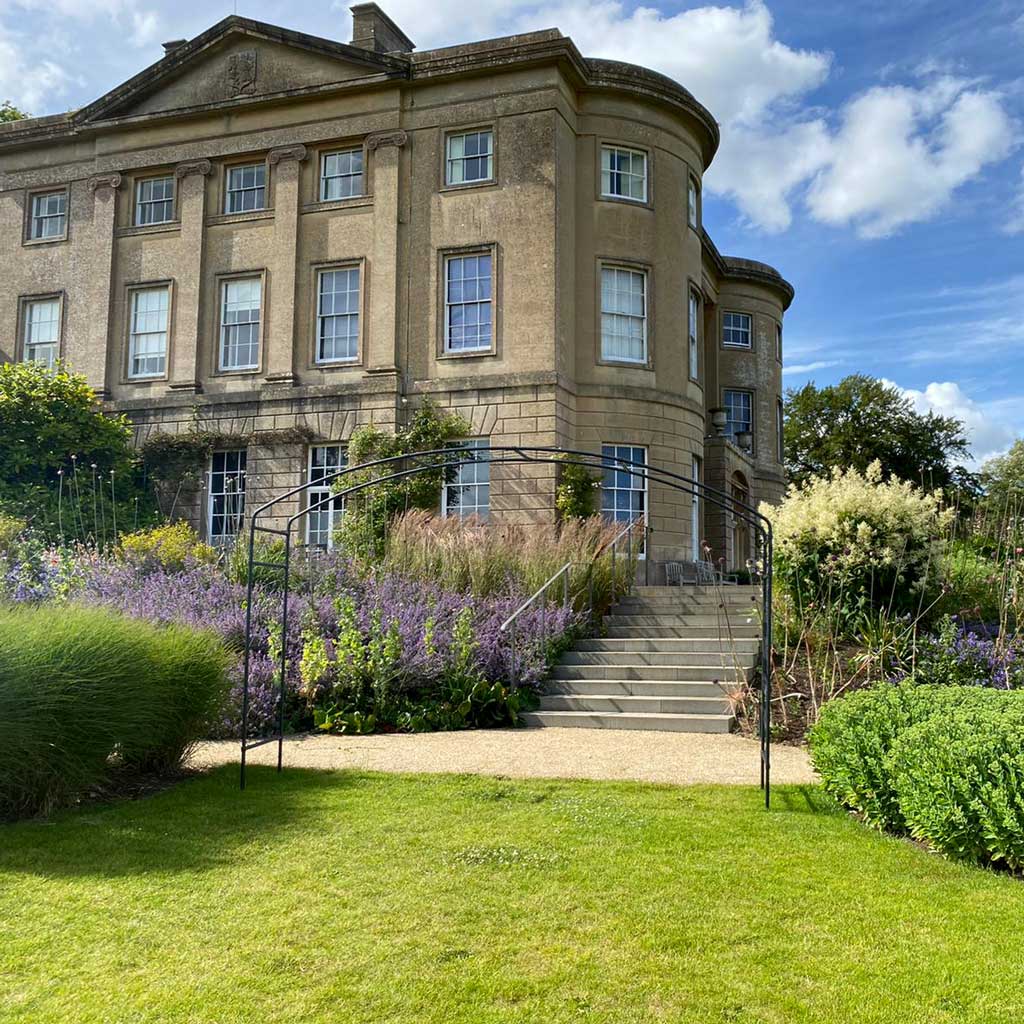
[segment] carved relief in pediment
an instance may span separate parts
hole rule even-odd
[[[229,90],[232,97],[255,94],[257,90],[258,57],[255,49],[234,52],[227,58],[226,71]]]

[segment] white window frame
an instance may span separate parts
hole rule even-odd
[[[723,406],[727,412],[726,437],[735,438],[740,433],[749,432],[753,438],[754,430],[754,394],[751,390],[727,388],[723,392]],[[742,421],[734,419],[732,415],[735,405],[730,402],[730,396],[746,396],[749,412],[749,421],[744,429],[737,429],[737,425],[742,426]]]
[[[321,487],[310,486],[307,492],[306,545],[330,551],[334,545],[334,533],[345,508],[345,499],[334,495],[329,502],[317,509],[312,509],[316,503],[331,496],[333,484],[329,483]],[[337,442],[309,446],[307,464],[307,482],[312,485],[346,468],[348,464],[347,447]],[[318,452],[322,454],[320,465],[316,465]],[[319,540],[326,532],[326,540]]]
[[[218,331],[218,372],[250,372],[259,369],[262,340],[263,275],[253,274],[222,279],[220,283],[220,293]],[[230,288],[243,283],[255,283],[257,287],[258,304],[255,308],[256,319],[228,322],[228,296]],[[254,362],[244,363],[228,363],[225,358],[230,331],[236,327],[256,325],[256,357]],[[231,347],[236,350],[242,347],[236,343]],[[252,311],[251,305],[247,308]]]
[[[316,274],[316,334],[314,360],[316,364],[325,366],[356,363],[360,362],[361,329],[362,267],[358,264],[349,263],[319,268]],[[325,330],[327,323],[343,319],[349,328],[354,324],[354,335],[349,329],[343,339],[351,342],[352,350],[341,356],[336,355],[329,358],[325,356]],[[354,301],[354,309],[348,308],[339,313],[332,300],[331,312],[325,312],[325,295],[323,288],[326,275],[345,274],[350,284],[354,274],[355,288],[347,287],[343,291],[327,293],[332,297],[343,296],[348,307]],[[333,336],[330,340],[336,343],[339,336]]]
[[[601,198],[612,199],[647,204],[649,195],[649,157],[647,151],[614,144],[603,144],[601,148],[600,161]],[[614,166],[615,158],[628,155],[630,159],[629,170],[623,170]],[[640,195],[633,195],[629,185],[634,179],[641,182]],[[621,176],[620,187],[626,185],[626,191],[613,191],[614,176]],[[633,160],[636,156],[642,159],[642,169],[639,173],[633,170]]]
[[[601,516],[608,521],[623,524],[631,522],[647,522],[649,507],[649,481],[646,474],[638,474],[633,466],[617,461],[624,459],[640,463],[646,468],[649,464],[647,446],[626,442],[602,443],[602,463],[605,471],[601,483]],[[622,506],[618,495],[628,495],[627,506]],[[642,542],[638,556],[641,560],[647,556]],[[634,509],[634,495],[638,495],[636,502],[640,508]],[[608,484],[608,473],[612,473],[612,485]],[[623,473],[627,476],[624,484],[620,479]],[[626,516],[619,514],[626,511]],[[606,499],[612,495],[610,502]]]
[[[171,223],[175,220],[176,182],[173,174],[147,178],[136,181],[134,220],[134,226],[150,226]],[[154,186],[159,183],[164,186],[165,194],[160,198],[144,198],[145,188]],[[149,212],[153,212],[158,209],[167,216],[152,217],[152,219],[145,219]],[[169,194],[165,190],[169,183]]]
[[[127,376],[129,380],[141,380],[166,377],[171,303],[170,286],[165,284],[134,287],[130,290],[128,307],[129,329]],[[152,297],[159,295],[163,296],[163,305],[143,310],[138,307],[143,296]],[[136,369],[136,362],[155,360],[159,368],[140,371]],[[140,352],[140,343],[144,347],[155,342],[155,351]],[[154,316],[154,320],[140,321],[140,317]]]
[[[694,381],[699,381],[700,298],[695,289],[691,287],[688,296],[688,344],[689,376]]]
[[[691,497],[691,531],[692,535],[691,552],[693,561],[698,562],[703,560],[700,530],[701,500],[696,486]],[[702,482],[703,468],[701,457],[694,454],[691,458],[691,480],[697,486]]]
[[[462,130],[445,134],[445,170],[444,179],[446,187],[453,188],[494,182],[495,138],[494,129],[489,126],[468,130]],[[476,153],[467,155],[465,151],[466,141],[472,138],[479,140],[486,137],[482,150]],[[473,161],[482,161],[484,174],[473,177],[466,177],[466,167]],[[453,155],[454,144],[461,142],[462,154]]]
[[[688,177],[687,202],[687,213],[688,225],[695,230],[699,228],[699,211],[700,191],[696,180],[692,175]]]
[[[245,499],[247,463],[247,449],[224,449],[215,451],[211,454],[207,485],[208,496],[207,505],[207,540],[215,546],[230,546],[241,531],[245,513]],[[224,499],[223,511],[217,512],[217,499]],[[219,517],[222,528],[219,532],[214,529]],[[219,484],[223,489],[215,490],[215,484]],[[234,481],[234,487],[228,486],[229,481]]]
[[[22,300],[21,311],[21,361],[41,363],[49,369],[53,369],[60,357],[63,326],[63,296],[59,294],[31,297]],[[38,327],[45,325],[55,328],[52,332],[54,336],[42,341],[30,340],[30,325]],[[55,315],[43,320],[32,321],[33,309],[51,305],[55,308]],[[36,358],[35,350],[48,349],[45,359]]]
[[[737,311],[724,311],[722,315],[722,347],[736,349],[751,350],[753,341],[753,318],[751,314]],[[741,339],[745,336],[746,340],[730,340],[733,335]]]
[[[648,328],[649,312],[649,272],[646,268],[610,263],[601,263],[599,278],[599,302],[601,323],[600,336],[600,357],[602,362],[625,363],[644,367],[649,361]],[[628,276],[631,284],[636,277],[642,281],[641,296],[642,313],[638,314],[633,312],[606,308],[606,274],[612,275],[612,282],[618,282],[624,274]],[[608,330],[610,326],[621,323],[626,320],[631,325],[639,323],[640,329],[641,356],[635,358],[612,351],[616,338],[625,337],[629,346],[634,339],[631,331],[624,335],[618,335]],[[612,290],[615,295],[633,295],[632,288],[625,293],[613,285]]]
[[[266,210],[268,177],[266,161],[228,166],[225,170],[225,194],[224,211],[225,215],[248,213]],[[249,171],[255,172],[252,186],[244,184],[244,177],[240,184],[233,184],[234,175],[244,176]],[[247,205],[246,196],[253,196],[253,205]],[[235,197],[240,197],[238,208],[234,208]],[[257,180],[262,176],[262,181]]]
[[[365,196],[365,159],[362,147],[351,147],[322,152],[320,157],[319,198],[320,202],[338,202],[348,199]],[[338,170],[334,173],[328,173],[329,160],[348,157],[347,170]],[[331,182],[341,182],[340,195],[329,195]],[[353,169],[354,162],[358,164],[357,168]]]
[[[457,517],[463,519],[474,518],[486,521],[490,515],[490,459],[488,454],[475,461],[454,467],[446,472],[442,487],[441,502],[441,518]],[[477,449],[489,447],[489,438],[469,438],[448,443],[445,447]],[[467,503],[462,500],[466,492],[472,492],[473,501]],[[460,495],[456,501],[452,500],[457,491]],[[449,471],[454,474],[452,479],[448,479]]]
[[[68,214],[68,188],[61,188],[30,193],[29,200],[29,215],[27,229],[27,240],[31,242],[47,242],[64,240],[67,236]],[[44,209],[43,204],[52,200],[57,200],[56,208],[52,209],[48,206]],[[50,224],[55,224],[58,230],[49,230]]]
[[[477,251],[450,253],[443,255],[443,298],[444,306],[443,329],[443,350],[445,355],[456,355],[490,353],[494,350],[495,338],[494,309],[494,267],[495,253],[491,248]],[[467,310],[474,306],[477,313],[478,340],[476,344],[453,344],[453,331],[460,326],[464,332],[468,325],[464,321],[461,325],[453,324],[453,315],[456,310]],[[462,267],[462,276],[459,280],[464,284],[466,280],[486,283],[486,296],[467,299],[464,291],[460,299],[452,300],[453,286],[452,269],[457,263]],[[468,279],[464,276],[467,260],[487,260],[487,272]],[[479,317],[485,309],[487,314],[485,339],[481,340],[484,322]]]

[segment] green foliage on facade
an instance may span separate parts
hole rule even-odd
[[[596,513],[601,481],[600,475],[592,472],[583,466],[571,464],[561,466],[559,482],[556,490],[555,507],[563,520],[584,519],[588,518]]]
[[[338,529],[338,538],[346,550],[356,555],[368,555],[382,551],[389,527],[395,517],[414,509],[430,510],[438,507],[446,473],[453,474],[455,469],[436,468],[391,481],[383,479],[438,460],[434,457],[417,461],[415,454],[444,448],[468,433],[471,426],[459,415],[441,410],[435,403],[427,401],[414,413],[406,427],[391,435],[370,423],[354,431],[348,446],[349,465],[355,467],[381,459],[397,459],[393,463],[347,474],[335,488],[340,493],[357,486],[363,487],[346,498],[346,510]]]

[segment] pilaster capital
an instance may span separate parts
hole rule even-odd
[[[120,173],[114,173],[106,175],[99,175],[92,177],[88,180],[88,187],[90,191],[95,192],[101,189],[108,189],[115,191],[119,188],[122,182],[122,177]]]
[[[271,150],[268,157],[270,165],[274,166],[283,161],[288,160],[294,160],[301,162],[306,159],[308,152],[306,147],[300,143],[295,145],[283,147]]]
[[[383,147],[393,147],[400,148],[405,146],[408,141],[408,134],[403,130],[394,130],[396,131],[384,132],[369,136],[366,141],[366,147],[371,152]]]
[[[213,168],[211,161],[204,159],[184,162],[177,165],[174,170],[174,175],[176,179],[181,179],[193,174],[198,174],[203,176],[207,176],[211,173]]]

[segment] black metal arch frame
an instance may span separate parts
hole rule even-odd
[[[471,448],[456,446],[383,458],[343,469],[315,481],[308,481],[269,500],[254,510],[249,523],[241,746],[240,786],[245,789],[247,751],[274,741],[278,744],[277,769],[282,771],[283,751],[286,660],[286,644],[282,641],[279,671],[278,727],[275,735],[249,741],[248,730],[254,568],[264,568],[282,571],[281,638],[287,637],[292,528],[304,516],[381,484],[404,480],[424,473],[454,471],[464,466],[485,461],[492,465],[549,464],[555,466],[573,465],[604,472],[610,465],[628,468],[631,475],[690,495],[710,503],[752,527],[760,544],[762,560],[762,625],[759,708],[760,784],[767,809],[770,805],[770,718],[772,651],[772,574],[773,534],[770,520],[753,507],[722,491],[660,467],[583,450],[550,447],[485,445]],[[260,517],[293,498],[312,489],[320,490],[333,484],[330,494],[289,515],[284,530],[260,525]],[[284,538],[284,557],[282,562],[260,561],[256,556],[256,534]],[[342,485],[346,477],[363,477],[368,471],[372,476],[346,487]],[[410,467],[402,468],[402,463],[415,463]]]

